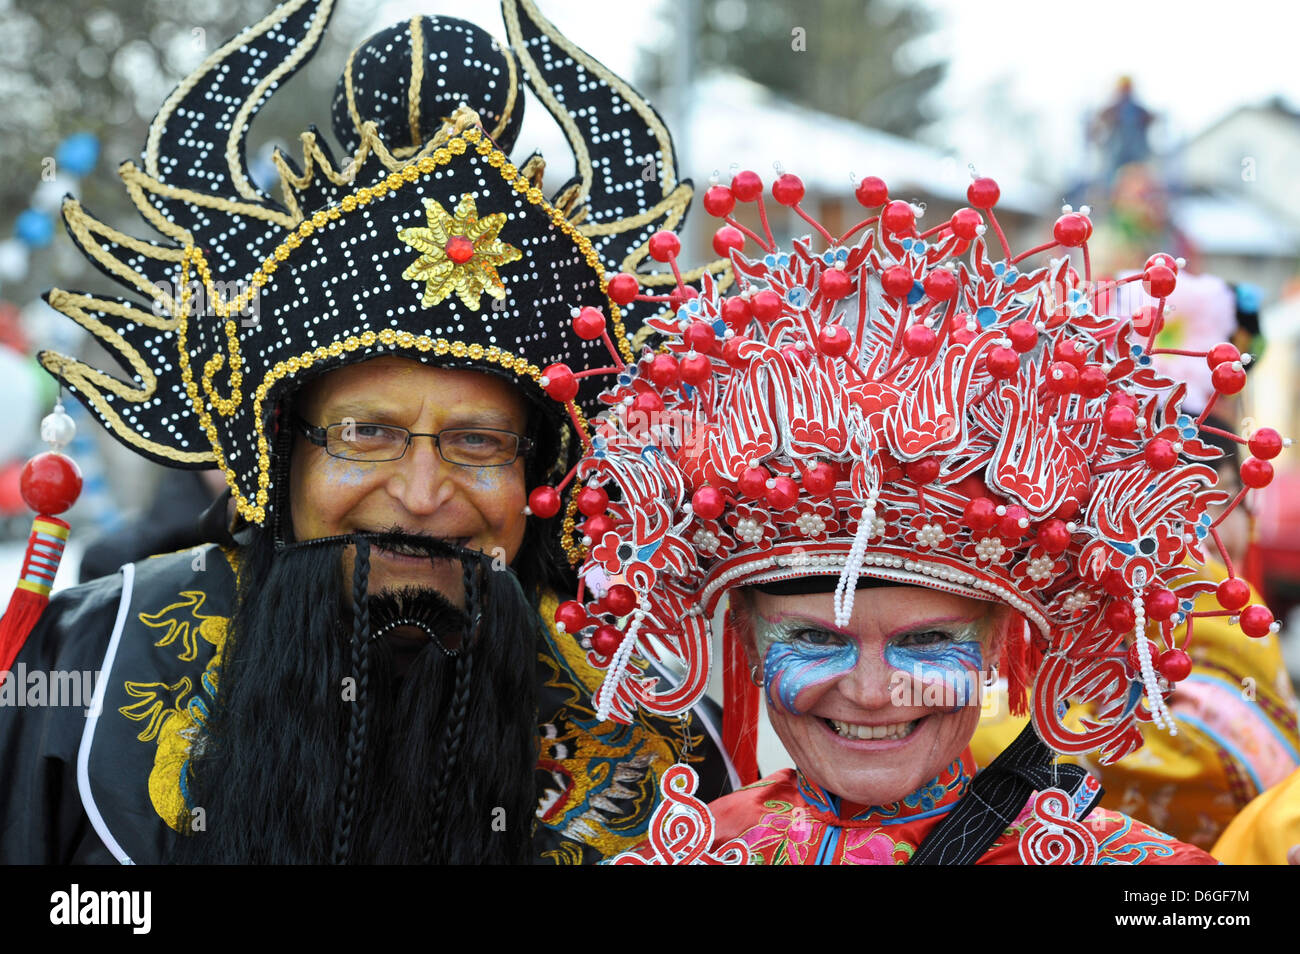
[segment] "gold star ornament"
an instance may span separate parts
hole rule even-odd
[[[522,259],[522,251],[497,237],[507,219],[506,213],[495,213],[480,219],[472,195],[464,194],[452,216],[434,199],[424,198],[428,227],[403,229],[397,234],[403,242],[421,253],[420,257],[402,273],[404,279],[426,281],[421,306],[428,308],[442,302],[454,292],[469,310],[478,311],[483,292],[499,300],[505,299],[505,288],[497,272],[497,267]]]

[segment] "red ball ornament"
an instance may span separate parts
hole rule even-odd
[[[939,268],[930,272],[923,281],[923,287],[927,296],[935,301],[947,301],[956,296],[958,288],[957,280],[951,271],[945,268]]]
[[[752,499],[762,499],[766,494],[767,488],[766,484],[771,477],[770,472],[763,466],[747,467],[742,473],[737,483],[738,489],[743,495]]]
[[[996,505],[993,500],[986,497],[977,497],[970,500],[965,506],[963,512],[963,522],[973,530],[978,531],[986,531],[992,528],[997,522]]]
[[[682,380],[689,385],[698,386],[709,380],[712,374],[712,364],[709,358],[703,355],[696,354],[682,359],[680,363],[680,371]]]
[[[1155,621],[1162,621],[1170,618],[1178,610],[1178,599],[1175,593],[1167,589],[1161,588],[1153,591],[1148,594],[1145,601],[1145,608],[1147,617]]]
[[[625,616],[633,611],[637,605],[637,596],[633,589],[625,584],[614,584],[609,589],[601,601],[603,608],[617,617]]]
[[[799,495],[798,484],[789,476],[778,476],[773,481],[772,487],[767,488],[766,495],[769,505],[778,510],[784,510],[794,505],[798,499]]]
[[[623,640],[623,633],[615,627],[606,625],[597,628],[591,637],[592,650],[598,655],[604,657],[612,656],[619,648]]]
[[[824,462],[819,462],[812,467],[802,470],[803,483],[808,492],[816,499],[824,499],[833,491],[838,481],[838,476],[834,467]]]
[[[747,360],[740,355],[741,346],[750,339],[736,336],[726,339],[722,348],[722,357],[725,363],[734,368],[740,368],[748,364]]]
[[[1178,463],[1178,454],[1174,449],[1171,442],[1163,438],[1156,438],[1149,442],[1143,451],[1145,461],[1154,471],[1161,472],[1168,470]]]
[[[742,330],[747,326],[751,316],[749,304],[745,299],[739,296],[732,296],[721,299],[720,308],[720,314],[725,324],[730,328],[738,332]]]
[[[1216,596],[1221,606],[1227,610],[1239,610],[1250,602],[1251,595],[1249,586],[1243,579],[1232,577],[1221,582],[1217,588]]]
[[[1048,368],[1045,383],[1047,389],[1054,394],[1061,395],[1073,393],[1078,388],[1079,372],[1073,364],[1065,361],[1054,361]]]
[[[664,389],[676,387],[680,380],[680,369],[677,359],[668,354],[659,354],[652,359],[646,370],[647,377],[657,386]]]
[[[1056,361],[1068,362],[1080,371],[1087,365],[1087,354],[1074,341],[1067,339],[1062,339],[1053,346],[1053,356]]]
[[[996,204],[1000,197],[1000,188],[994,179],[986,177],[980,177],[975,179],[967,189],[967,198],[971,205],[978,209],[990,209]]]
[[[1103,617],[1106,624],[1111,630],[1118,632],[1127,632],[1134,628],[1136,620],[1134,610],[1127,600],[1120,599],[1112,601],[1104,612]]]
[[[707,354],[711,353],[717,341],[717,337],[712,325],[704,321],[693,321],[683,334],[683,340],[691,349],[702,354]]]
[[[804,185],[799,177],[788,172],[779,176],[772,186],[772,194],[776,201],[785,206],[793,206],[803,199],[805,192]]]
[[[888,190],[885,182],[880,178],[873,176],[868,176],[859,181],[855,189],[855,197],[860,204],[867,208],[879,207],[888,201]]]
[[[19,475],[19,492],[26,505],[38,514],[53,516],[65,511],[73,505],[81,492],[83,481],[79,468],[71,458],[54,451],[47,451],[33,457],[25,463]]]
[[[529,495],[528,505],[533,515],[543,519],[548,519],[554,516],[559,512],[561,505],[561,497],[556,488],[548,486],[536,487]]]
[[[1105,432],[1112,437],[1121,438],[1131,435],[1136,429],[1136,416],[1131,408],[1121,405],[1109,407],[1102,415],[1102,425]]]
[[[661,398],[655,391],[640,391],[634,398],[630,408],[642,415],[656,415],[663,411],[665,406]]]
[[[691,501],[693,512],[702,519],[715,520],[722,515],[725,508],[725,498],[722,492],[711,486],[706,485],[699,488],[693,493]]]
[[[1138,402],[1134,396],[1124,391],[1114,391],[1107,397],[1106,408],[1108,410],[1113,407],[1126,407],[1136,413],[1138,406]]]
[[[582,529],[583,535],[594,541],[601,541],[605,534],[614,531],[615,527],[613,519],[603,514],[588,519],[583,524]]]
[[[1005,540],[1012,541],[1020,539],[1028,533],[1029,519],[1028,511],[1023,507],[1018,505],[1007,505],[1003,515],[998,518],[995,533]]]
[[[592,517],[604,513],[608,507],[609,499],[607,492],[603,488],[587,486],[580,489],[576,496],[577,507],[585,516]]]
[[[1153,327],[1157,334],[1164,326],[1164,319],[1159,315],[1159,311],[1155,306],[1147,305],[1136,310],[1132,316],[1134,330],[1141,335],[1151,335]]]
[[[1046,552],[1053,555],[1062,553],[1070,547],[1071,535],[1064,521],[1059,519],[1049,519],[1038,527],[1036,538]]]
[[[1087,365],[1079,373],[1078,389],[1080,394],[1089,399],[1098,397],[1106,391],[1108,384],[1108,375],[1099,365]]]
[[[938,477],[940,470],[940,461],[934,457],[926,457],[904,464],[904,471],[909,479],[918,484],[922,485],[930,483]]]
[[[543,371],[543,376],[546,380],[543,388],[549,397],[562,403],[570,401],[577,395],[579,388],[579,383],[573,372],[567,365],[559,363],[547,366]]]
[[[1020,369],[1020,357],[1013,349],[1001,346],[997,346],[990,351],[987,358],[987,365],[989,373],[996,379],[1003,380],[1015,377]]]
[[[1212,370],[1221,364],[1240,361],[1241,356],[1240,351],[1233,345],[1225,341],[1212,347],[1207,354],[1206,359],[1208,365]]]
[[[1165,298],[1172,294],[1176,286],[1177,280],[1176,274],[1170,269],[1162,265],[1157,265],[1146,268],[1142,278],[1144,290],[1154,298]]]
[[[775,292],[768,288],[753,295],[750,300],[750,307],[755,317],[764,322],[771,322],[778,318],[782,310],[782,298]]]
[[[589,306],[582,308],[573,320],[573,327],[577,335],[584,340],[593,340],[600,337],[605,332],[606,322],[603,314],[599,309]]]
[[[1103,589],[1112,596],[1127,598],[1131,595],[1131,588],[1124,578],[1122,574],[1114,570],[1106,570],[1102,577],[1101,582]]]
[[[963,208],[954,212],[950,220],[951,231],[959,238],[968,241],[975,239],[979,233],[979,229],[983,224],[983,216],[973,208]]]
[[[897,298],[902,298],[908,295],[913,288],[914,280],[909,268],[903,265],[895,265],[887,268],[881,273],[881,285],[886,293]]]
[[[717,218],[723,218],[730,214],[735,205],[735,197],[727,187],[720,185],[713,185],[705,193],[703,197],[703,206],[708,214]]]
[[[1078,247],[1084,244],[1090,236],[1092,231],[1092,226],[1088,217],[1078,213],[1068,213],[1061,216],[1055,223],[1053,229],[1054,238],[1057,242],[1066,247]]]
[[[1268,608],[1261,604],[1253,604],[1242,610],[1239,620],[1242,631],[1247,635],[1256,638],[1261,638],[1269,634],[1275,618]]]
[[[1214,367],[1210,378],[1215,389],[1222,394],[1231,395],[1240,392],[1246,384],[1246,373],[1237,363],[1224,362]]]
[[[893,200],[886,204],[881,214],[880,222],[886,232],[894,234],[906,233],[915,226],[915,213],[909,203],[899,200]]]
[[[712,246],[716,255],[724,258],[729,257],[732,251],[739,251],[743,249],[745,240],[742,231],[730,225],[725,225],[716,231],[712,241]]]
[[[1276,457],[1284,447],[1284,442],[1279,432],[1272,428],[1265,427],[1258,430],[1253,434],[1248,443],[1249,449],[1255,457],[1265,460],[1270,460]]]
[[[847,296],[852,290],[852,279],[840,268],[828,268],[822,274],[819,281],[819,288],[824,298],[830,301],[837,301]]]
[[[660,262],[667,262],[680,254],[680,240],[674,232],[662,230],[653,234],[649,239],[648,246],[651,257]]]
[[[1157,266],[1161,266],[1166,268],[1177,275],[1179,271],[1179,267],[1175,258],[1167,253],[1162,252],[1151,255],[1146,262],[1144,266],[1144,270]]]
[[[1024,319],[1020,319],[1012,323],[1006,330],[1007,337],[1011,340],[1011,347],[1017,352],[1023,354],[1032,350],[1038,343],[1039,332],[1032,322]]]
[[[731,191],[736,200],[743,202],[753,202],[760,197],[763,187],[761,178],[753,171],[746,170],[738,173],[734,176],[731,185]]]
[[[1190,657],[1183,649],[1173,648],[1161,653],[1158,659],[1154,663],[1155,668],[1170,682],[1178,682],[1184,680],[1192,673],[1192,661]]]
[[[609,279],[607,287],[608,293],[611,299],[620,306],[627,306],[634,300],[639,291],[639,284],[635,276],[628,273],[620,273]]]
[[[562,625],[565,631],[569,633],[577,633],[587,625],[589,617],[584,605],[577,601],[567,601],[558,605],[555,612],[555,621],[558,625]]]
[[[821,328],[818,335],[818,349],[821,353],[834,358],[842,357],[847,354],[852,344],[852,338],[847,328],[842,325],[826,325]]]
[[[1274,469],[1272,464],[1265,460],[1253,457],[1243,462],[1240,470],[1242,483],[1249,488],[1258,489],[1266,486],[1272,481],[1274,474]]]
[[[1154,664],[1159,657],[1158,647],[1154,642],[1144,637],[1139,637],[1128,650],[1127,657],[1130,670],[1134,675],[1140,677],[1142,673],[1141,661],[1138,648],[1140,643],[1145,643],[1149,649],[1149,657]]]
[[[924,357],[934,352],[938,342],[937,334],[930,328],[924,325],[911,325],[903,334],[903,348],[914,358]]]

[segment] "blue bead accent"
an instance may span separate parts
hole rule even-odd
[[[993,325],[998,319],[998,313],[994,308],[987,306],[982,306],[975,311],[975,318],[982,328],[987,328]]]

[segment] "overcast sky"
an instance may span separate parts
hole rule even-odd
[[[1051,179],[1084,165],[1084,118],[1107,101],[1120,75],[1132,76],[1139,99],[1162,118],[1154,133],[1159,146],[1193,135],[1236,107],[1280,95],[1300,106],[1300,71],[1295,48],[1300,16],[1295,5],[1275,0],[1236,0],[1232,4],[1162,0],[1091,0],[1087,3],[1056,4],[1023,0],[920,0],[936,12],[937,30],[902,52],[921,61],[948,57],[949,76],[936,95],[941,119],[924,136],[929,141],[988,168],[1040,173]],[[671,43],[675,15],[685,0],[639,0],[609,4],[580,0],[539,0],[540,9],[559,29],[621,75],[632,74],[640,45]],[[440,13],[473,19],[498,36],[505,35],[495,0],[386,0],[377,9],[373,29],[417,13]],[[792,25],[797,25],[798,5],[792,3]],[[816,37],[808,37],[809,53],[815,53]]]

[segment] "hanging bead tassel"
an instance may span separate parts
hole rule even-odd
[[[66,511],[75,502],[81,491],[82,476],[74,460],[58,452],[75,435],[75,425],[60,403],[41,423],[41,438],[51,445],[52,450],[35,456],[26,463],[20,475],[20,492],[27,505],[37,512],[29,538],[19,579],[0,624],[0,681],[5,676],[46,607],[70,529],[68,524],[53,515]]]

